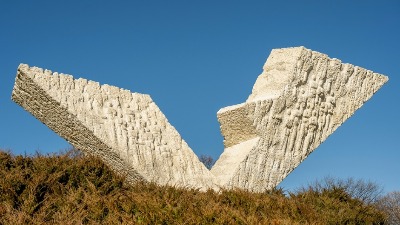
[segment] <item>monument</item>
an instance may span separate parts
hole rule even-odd
[[[211,170],[223,187],[235,187],[252,191],[258,192],[275,187],[332,133],[373,95],[388,79],[387,77],[359,67],[348,64],[342,64],[340,60],[330,58],[324,54],[309,50],[303,47],[296,48],[274,49],[265,63],[262,74],[258,77],[250,95],[245,103],[221,109],[217,114],[224,140],[225,150]]]
[[[132,183],[140,179],[158,184],[201,189],[239,188],[255,192],[262,192],[277,185],[366,101],[387,81],[387,77],[359,67],[343,63],[324,54],[309,50],[304,47],[273,49],[264,66],[262,74],[258,77],[251,93],[246,102],[219,110],[217,114],[224,140],[225,149],[210,172],[201,162],[149,96],[79,78],[75,80],[72,76],[21,64],[18,68],[12,98],[18,104],[78,149],[88,154],[98,156],[115,171],[126,176],[128,182]]]

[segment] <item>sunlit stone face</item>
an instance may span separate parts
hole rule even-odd
[[[362,68],[348,64],[342,64],[340,60],[330,58],[326,55],[300,47],[295,48],[273,49],[254,85],[252,92],[246,102],[219,110],[217,114],[224,140],[225,149],[222,155],[210,171],[204,166],[149,96],[79,78],[75,80],[71,75],[60,74],[23,64],[19,66],[12,95],[12,99],[78,149],[99,157],[117,172],[126,176],[128,183],[143,180],[159,184],[201,189],[238,188],[256,192],[261,192],[276,186],[295,168],[384,84],[389,78]]]

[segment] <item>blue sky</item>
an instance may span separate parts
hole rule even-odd
[[[15,1],[0,2],[0,148],[10,150],[15,154],[31,154],[37,150],[43,153],[56,152],[70,147],[68,143],[12,101],[10,97],[17,68],[20,62],[44,68],[124,88],[136,92],[149,94],[197,155],[206,154],[217,159],[223,150],[222,138],[215,113],[223,107],[244,102],[250,93],[257,76],[261,73],[263,65],[272,48],[303,46],[349,63],[389,76],[389,82],[283,181],[280,186],[287,190],[291,190],[326,176],[359,178],[376,182],[384,187],[385,191],[400,190],[399,105],[400,95],[399,61],[400,57],[400,1],[135,1]]]

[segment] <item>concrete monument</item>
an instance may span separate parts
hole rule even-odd
[[[115,171],[126,176],[128,183],[143,180],[159,184],[201,189],[237,188],[258,192],[273,188],[277,185],[384,84],[389,78],[359,67],[348,64],[343,64],[337,59],[331,59],[326,55],[300,47],[295,48],[273,49],[265,65],[263,73],[258,77],[251,94],[245,103],[223,108],[217,114],[224,140],[225,149],[219,159],[210,171],[204,166],[149,96],[83,79],[73,79],[71,75],[60,74],[23,64],[19,66],[12,95],[13,100],[77,148],[88,154],[98,156]]]

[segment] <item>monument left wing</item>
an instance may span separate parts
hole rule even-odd
[[[215,188],[215,178],[211,173],[202,163],[152,100],[150,95],[135,93],[116,87],[82,79],[75,79],[70,75],[63,74],[21,64],[18,68],[14,87],[11,98],[17,103],[79,150],[99,157],[115,171],[127,177],[128,183],[140,179],[158,184],[192,188],[197,188],[203,190]]]

